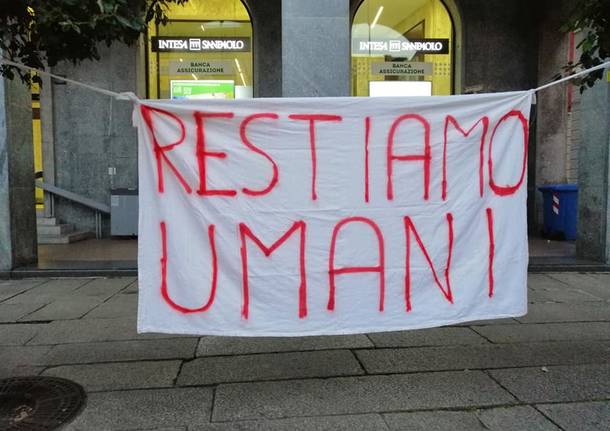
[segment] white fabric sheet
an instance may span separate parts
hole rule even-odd
[[[526,164],[529,115],[532,91],[461,96],[399,98],[315,98],[183,101],[146,100],[135,106],[134,119],[139,135],[139,332],[249,336],[288,336],[361,333],[433,327],[473,320],[520,316],[526,313],[527,234],[526,225]]]

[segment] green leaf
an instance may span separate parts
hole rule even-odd
[[[111,44],[114,40],[132,44],[138,39],[138,35],[146,31],[148,23],[152,20],[163,22],[167,20],[165,12],[170,4],[184,5],[188,0],[0,0],[0,49],[7,58],[37,68],[47,63],[51,67],[62,61],[78,62],[89,59],[99,59],[100,55],[98,48],[101,42]],[[10,78],[18,76],[29,81],[29,74],[22,76],[20,72],[7,67],[0,67],[0,75]],[[30,7],[35,13],[28,13],[26,6]]]
[[[115,19],[123,25],[132,29],[136,30],[140,30],[141,28],[138,22],[128,20],[128,19],[120,15],[115,15]]]

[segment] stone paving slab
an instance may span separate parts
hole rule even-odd
[[[598,302],[592,302],[568,304],[562,303],[536,303],[528,305],[528,315],[521,317],[515,319],[522,323],[541,323],[578,321],[582,322],[589,321],[610,321],[610,304],[600,301]]]
[[[591,286],[585,285],[579,289],[585,292],[596,297],[602,298],[605,302],[610,302],[610,286],[610,280],[609,284],[604,286],[594,286],[596,285]]]
[[[0,290],[2,290],[14,288],[27,289],[49,282],[51,280],[48,278],[24,278],[22,279],[0,279]]]
[[[600,298],[582,291],[571,288],[566,285],[561,288],[545,289],[530,289],[528,292],[528,303],[548,303],[553,302],[573,304],[573,303],[603,301]]]
[[[409,331],[387,332],[369,334],[369,337],[376,347],[405,347],[428,346],[451,345],[468,345],[486,343],[488,342],[478,334],[467,327],[443,327]]]
[[[45,359],[48,353],[53,348],[50,346],[11,346],[11,347],[0,348],[0,368],[18,365],[40,365]]]
[[[555,273],[551,272],[546,274],[550,278],[552,279],[579,289],[583,289],[587,291],[590,289],[601,293],[602,297],[606,299],[610,299],[610,295],[608,291],[610,288],[610,273],[585,273],[563,272],[557,272]],[[589,293],[595,294],[593,291]]]
[[[135,282],[135,278],[131,277],[121,277],[119,278],[99,278],[95,279],[78,289],[75,293],[80,296],[84,296],[97,297],[103,301],[122,291]]]
[[[37,303],[15,304],[0,304],[0,323],[6,323],[15,322],[21,318],[45,306],[45,303]]]
[[[552,277],[546,274],[528,274],[528,298],[529,302],[554,302],[571,303],[578,302],[601,301],[603,298],[587,291],[586,288],[582,282],[577,285],[566,283],[560,278]],[[564,278],[570,273],[562,273]]]
[[[364,348],[373,346],[372,342],[364,335],[347,335],[343,336],[321,336],[299,337],[202,337],[197,350],[197,356],[219,356],[241,354],[268,353],[292,351],[304,351],[338,349]]]
[[[100,302],[100,300],[96,298],[80,298],[72,296],[52,302],[32,313],[22,317],[20,320],[25,321],[39,321],[62,320],[67,320],[78,319],[94,308],[98,306]]]
[[[24,279],[22,280],[0,280],[0,302],[1,302],[18,295],[34,287],[39,286],[47,282],[47,279]]]
[[[188,431],[188,427],[163,427],[159,428],[155,427],[156,428],[120,428],[114,429],[112,430],[121,431]]]
[[[520,400],[529,403],[541,403],[592,400],[610,398],[610,364],[606,363],[602,365],[587,365],[559,366],[547,367],[548,371],[543,371],[540,367],[532,368],[522,368],[495,370],[489,370],[488,373],[504,387]]]
[[[21,366],[1,367],[0,365],[0,379],[4,379],[18,377],[35,376],[40,374],[44,369],[44,367],[41,367],[29,365],[19,365]]]
[[[43,371],[43,367],[35,365],[37,362],[46,355],[50,348],[49,346],[12,346],[8,347],[0,347],[0,379],[22,376],[36,375]]]
[[[593,277],[593,282],[588,280],[580,285],[580,289],[586,292],[604,299],[607,301],[610,301],[610,273],[600,273],[598,274],[588,274],[592,279]]]
[[[0,378],[46,373],[57,374],[82,382],[89,392],[89,402],[84,412],[68,430],[250,430],[300,430],[419,429],[557,430],[551,420],[566,430],[597,430],[609,422],[608,402],[610,383],[610,302],[608,298],[610,274],[530,274],[530,313],[523,318],[482,321],[426,330],[334,337],[268,338],[187,337],[164,334],[137,335],[135,315],[138,284],[134,278],[0,281]],[[10,323],[33,316],[43,307],[46,313],[58,306],[56,315],[48,314],[49,323]],[[70,308],[95,304],[82,318]],[[175,388],[176,384],[207,386]],[[361,363],[371,375],[362,375]]]
[[[451,325],[448,327],[467,327],[477,325],[501,325],[516,324],[520,323],[514,318],[503,318],[501,319],[495,319],[481,320],[471,321],[460,323],[455,325]]]
[[[464,346],[431,347],[399,349],[382,349],[360,350],[355,352],[367,372],[371,374],[401,373],[443,370],[485,369],[512,367],[558,365],[593,363],[607,363],[610,356],[610,342],[603,342],[593,341],[588,343],[578,342],[561,342],[514,344],[495,344]]]
[[[580,403],[539,405],[536,407],[543,412],[566,431],[610,431],[610,401],[602,401],[600,402],[588,402]]]
[[[104,391],[128,389],[145,389],[167,387],[171,387],[178,373],[181,361],[148,361],[146,362],[131,362],[59,366],[46,369],[42,375],[61,377],[74,381],[82,385],[88,392],[95,391]]]
[[[184,364],[177,381],[179,386],[196,385],[206,385],[230,382],[234,382],[321,377],[330,377],[365,374],[352,352],[348,350],[331,350],[327,351],[300,352],[200,358]]]
[[[255,383],[225,384],[219,385],[216,391],[213,420],[218,421],[327,415],[369,413],[454,407],[452,408],[514,403],[515,399],[481,371],[471,372],[444,372],[401,375],[353,377],[301,380]]]
[[[52,279],[45,283],[32,288],[23,293],[6,300],[5,303],[12,304],[35,303],[50,303],[59,299],[63,299],[72,294],[76,289],[89,283],[93,280],[92,279],[82,278],[72,278],[68,279]]]
[[[552,273],[529,273],[527,277],[527,282],[528,288],[533,289],[546,289],[544,288],[559,289],[564,288],[569,285],[558,279],[551,276]]]
[[[113,428],[113,431],[188,431],[187,427],[163,427],[159,428],[155,427],[156,428]]]
[[[209,423],[212,401],[212,389],[206,388],[183,388],[179,389],[168,389],[103,392],[89,394],[86,408],[75,420],[64,429],[67,431],[133,429],[147,429],[181,427],[201,425]]]
[[[202,426],[190,427],[188,431],[302,431],[356,431],[389,430],[381,416],[374,414],[368,414],[366,415],[332,416],[281,419],[275,420],[246,421],[223,423],[214,423]]]
[[[551,277],[550,277],[549,273],[529,273],[527,277],[527,284],[529,288],[539,288],[552,287],[557,284],[557,280]]]
[[[561,341],[606,340],[610,339],[610,322],[585,322],[583,323],[558,323],[515,325],[473,326],[473,329],[494,343],[508,343],[529,342],[552,341]]]
[[[136,279],[135,281],[128,285],[122,292],[124,294],[137,294],[138,292],[138,283]]]
[[[85,343],[92,342],[153,339],[172,338],[179,338],[175,335],[167,334],[137,334],[136,320],[134,315],[133,317],[121,319],[83,319],[77,320],[55,321],[41,327],[35,338],[31,340],[29,344],[36,344],[40,345],[49,344]]]
[[[21,345],[25,344],[37,335],[47,324],[41,324],[0,324],[0,346]]]
[[[193,359],[198,340],[194,338],[176,338],[172,339],[115,341],[92,343],[63,344],[53,346],[50,350],[39,362],[44,365],[79,364],[105,362],[138,361],[145,360],[180,359]]]
[[[71,321],[55,321],[50,323],[43,328],[34,339],[31,340],[30,344],[53,344],[80,343],[102,341],[107,341],[137,339],[138,335],[136,329],[136,321],[134,317],[126,319],[83,319]]]
[[[560,431],[557,427],[531,406],[512,406],[486,409],[475,409],[464,411],[433,411],[401,413],[382,414],[385,420],[391,430],[400,431],[404,430],[415,431],[500,431]]]
[[[603,274],[588,274],[584,275],[568,274],[563,274],[563,278],[568,277],[568,283],[573,286],[577,287],[578,289],[587,293],[603,299],[610,302],[610,274],[607,273]],[[559,274],[550,274],[551,277],[557,279],[561,279]]]
[[[131,316],[137,315],[137,303],[138,299],[137,295],[119,294],[101,304],[86,314],[85,318],[102,318],[106,319],[121,318],[127,318]]]
[[[559,428],[546,418],[541,413],[531,406],[511,406],[480,410],[476,412],[480,421],[485,425],[486,429],[493,431],[559,431]]]
[[[401,431],[405,430],[414,431],[486,431],[487,429],[482,424],[473,412],[465,411],[428,411],[426,412],[396,413],[390,414],[384,414],[383,416],[390,430],[395,431]]]

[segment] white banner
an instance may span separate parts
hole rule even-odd
[[[139,132],[139,332],[255,336],[286,336],[360,333],[433,327],[473,320],[520,316],[526,313],[526,280],[528,257],[526,219],[526,162],[531,91],[460,96],[408,98],[309,98],[287,99],[143,101],[133,113]]]

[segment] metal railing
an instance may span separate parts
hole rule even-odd
[[[35,180],[35,187],[40,188],[52,196],[58,196],[89,208],[95,211],[95,230],[96,239],[100,239],[102,235],[102,213],[106,214],[110,214],[110,206],[95,201],[89,198],[44,182],[39,180]],[[54,214],[54,199],[50,199],[51,205],[50,211],[53,216]]]

